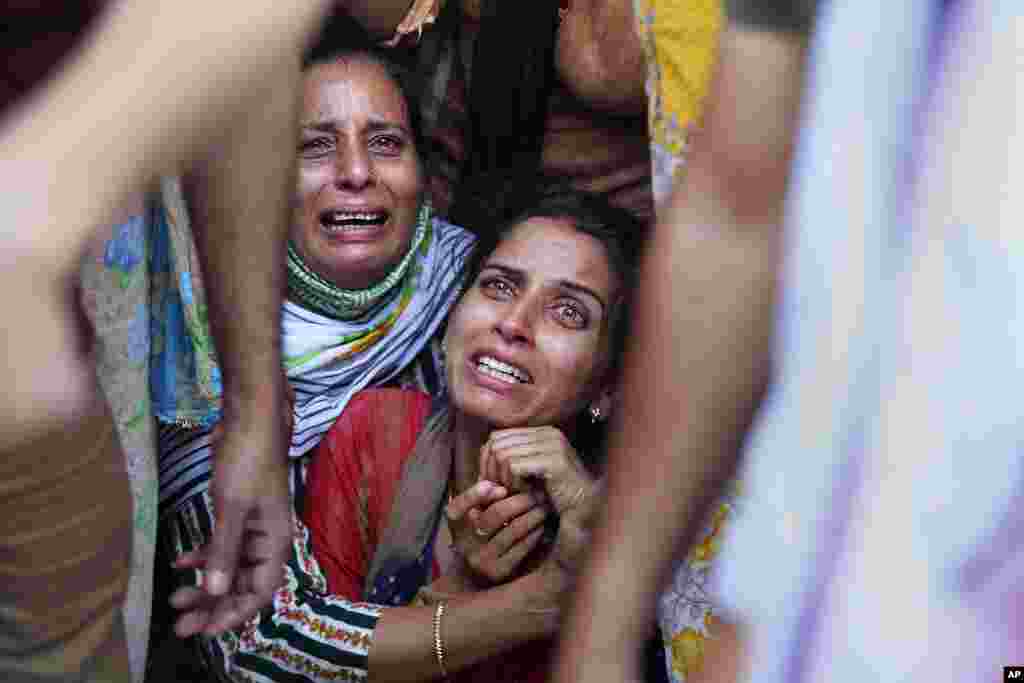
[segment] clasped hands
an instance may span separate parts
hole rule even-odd
[[[587,471],[575,450],[560,429],[546,426],[493,431],[481,450],[479,481],[453,499],[446,510],[456,552],[463,559],[463,568],[474,585],[481,588],[503,583],[516,576],[535,569],[575,575],[587,546],[588,532],[593,515],[597,482]],[[553,514],[559,515],[558,533],[551,548],[538,550],[544,541],[545,521]]]

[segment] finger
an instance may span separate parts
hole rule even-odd
[[[265,605],[272,598],[276,591],[283,585],[285,576],[284,567],[285,561],[275,559],[263,563],[244,573],[244,581],[242,593],[251,593],[260,598]]]
[[[194,610],[183,614],[177,619],[174,629],[176,635],[180,638],[186,638],[197,634],[203,632],[209,622],[210,614],[209,610]]]
[[[526,536],[533,530],[542,525],[547,514],[547,510],[541,507],[535,507],[498,530],[478,551],[472,554],[471,566],[480,570],[491,578],[491,571],[501,557],[512,547]]]
[[[538,452],[565,452],[571,450],[571,445],[557,431],[552,434],[521,439],[513,438],[493,442],[490,447],[491,457],[500,459],[514,452],[519,452],[524,450]]]
[[[507,495],[507,491],[502,487],[488,480],[481,480],[454,498],[447,507],[447,515],[450,520],[460,520],[470,509],[488,505],[495,501]]]
[[[541,526],[534,529],[511,547],[500,557],[498,563],[500,569],[504,570],[506,576],[512,573],[523,561],[542,541],[545,527]]]
[[[208,546],[207,570],[204,577],[204,588],[212,595],[225,595],[230,589],[236,569],[245,531],[244,524],[248,511],[238,501],[220,500],[214,504],[217,520],[214,534]]]
[[[496,557],[492,556],[484,559],[478,558],[478,566],[473,567],[476,571],[495,583],[504,582],[517,569],[523,560],[541,541],[543,537],[543,526],[539,529],[535,529],[501,555]]]
[[[492,546],[498,557],[506,553],[519,542],[539,527],[542,527],[549,512],[545,507],[535,507],[511,521],[494,536],[488,546]]]
[[[252,593],[244,593],[239,595],[233,595],[219,602],[205,629],[206,635],[216,635],[240,627],[259,612],[266,603],[263,597]]]
[[[201,604],[207,597],[204,591],[197,587],[189,586],[175,590],[169,598],[169,602],[171,606],[180,611],[185,611],[190,610]]]
[[[568,441],[559,429],[548,427],[513,430],[504,430],[500,432],[493,432],[490,437],[491,449],[497,451],[520,445],[533,444],[547,444],[554,448],[561,448],[561,444],[568,444]]]
[[[513,474],[509,465],[511,461],[518,458],[549,457],[550,468],[550,474],[556,474],[570,465],[570,459],[574,457],[574,452],[566,449],[566,445],[559,437],[551,439],[535,440],[518,443],[494,444],[491,449],[492,468],[496,470],[495,481],[514,489],[522,489],[522,481],[513,479]],[[541,475],[547,474],[542,471]]]
[[[276,507],[262,513],[261,530],[257,533],[250,533],[246,540],[245,555],[244,560],[252,569],[248,577],[250,591],[268,602],[284,582],[284,568],[292,552],[292,513],[287,504],[279,509]]]
[[[172,566],[177,569],[203,569],[207,561],[207,554],[205,548],[199,548],[192,551],[182,554],[172,562]]]
[[[482,445],[480,450],[478,476],[482,480],[490,480],[488,472],[490,457],[490,441],[489,439]]]
[[[487,479],[500,485],[499,476],[499,472],[495,455],[493,442],[487,440],[481,450],[482,456],[480,474],[481,478]]]
[[[509,451],[513,454],[502,457],[500,461],[501,476],[499,480],[511,490],[527,490],[536,486],[546,487],[548,481],[561,481],[564,477],[567,464],[561,456],[548,450],[534,450],[532,445],[515,446]]]
[[[538,438],[546,438],[553,434],[561,434],[560,430],[547,426],[529,427],[511,428],[492,431],[489,436],[490,440],[496,443],[505,442],[520,442]]]
[[[525,492],[512,495],[493,503],[481,511],[479,518],[475,523],[476,528],[486,531],[492,531],[500,529],[513,520],[536,506],[541,505],[544,501],[532,492]]]
[[[547,488],[552,483],[561,483],[567,478],[568,470],[568,464],[562,456],[548,451],[534,452],[524,447],[521,453],[508,458],[504,461],[504,475],[508,481],[520,484],[530,479],[537,480]]]

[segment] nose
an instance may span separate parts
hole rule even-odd
[[[508,344],[520,344],[531,345],[533,341],[533,317],[532,308],[528,302],[521,299],[512,303],[505,308],[502,315],[498,320],[495,326],[496,331]]]
[[[340,189],[355,190],[362,189],[371,184],[374,178],[372,163],[368,152],[363,145],[350,140],[347,144],[340,144],[337,153],[335,186]]]

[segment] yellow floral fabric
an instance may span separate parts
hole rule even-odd
[[[734,514],[734,494],[715,508],[699,541],[675,570],[672,581],[661,597],[659,603],[659,622],[665,642],[666,656],[670,678],[677,683],[685,683],[688,677],[702,671],[706,641],[711,638],[718,618],[715,613],[719,606],[714,597],[713,570],[727,524]]]
[[[677,0],[673,2],[654,0],[634,0],[634,13],[637,26],[644,48],[648,70],[647,83],[649,127],[651,135],[654,195],[657,206],[662,204],[670,191],[673,180],[684,166],[689,138],[699,126],[705,99],[717,55],[718,38],[724,22],[723,0]]]
[[[725,20],[724,0],[633,0],[634,15],[646,58],[649,129],[651,139],[652,179],[656,209],[664,203],[675,180],[685,167],[687,151],[691,136],[699,130],[704,105],[717,55],[719,36]],[[682,683],[702,670],[706,643],[716,621],[712,582],[714,562],[719,552],[723,533],[733,513],[734,493],[716,507],[698,543],[676,569],[671,583],[659,600],[659,621],[664,639],[670,678],[676,683]]]

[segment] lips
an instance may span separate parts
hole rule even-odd
[[[329,234],[343,234],[347,232],[376,228],[384,225],[390,219],[390,213],[385,210],[375,210],[331,209],[320,212],[318,219],[321,227]]]
[[[498,357],[491,353],[479,353],[472,360],[474,366],[479,373],[511,385],[524,384],[531,384],[533,379],[529,372],[523,368]]]

